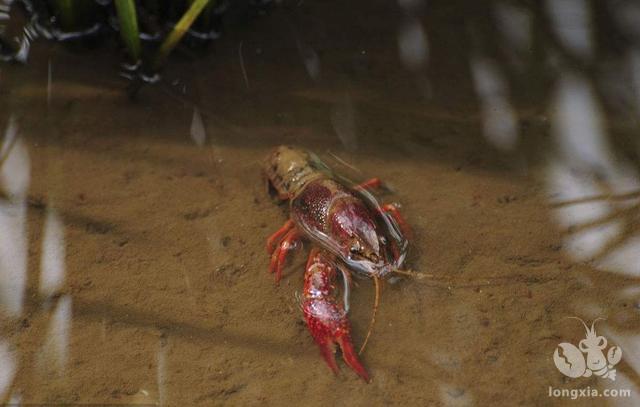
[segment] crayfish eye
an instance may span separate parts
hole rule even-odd
[[[359,248],[356,246],[351,246],[349,250],[351,254],[358,254],[359,252]]]
[[[382,245],[386,245],[387,241],[387,240],[384,236],[380,236],[379,240]]]

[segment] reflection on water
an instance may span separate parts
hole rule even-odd
[[[46,334],[46,339],[39,355],[41,359],[39,361],[40,368],[50,377],[64,377],[66,366],[67,368],[68,357],[69,339],[71,326],[72,308],[72,298],[68,295],[62,295],[51,312],[48,328]]]
[[[342,103],[338,103],[334,109],[331,116],[331,123],[344,149],[348,151],[356,151],[358,147],[358,140],[356,124],[356,116],[352,99],[350,93],[345,93],[343,97]]]
[[[166,342],[162,338],[160,341],[160,348],[157,353],[157,368],[158,400],[159,405],[164,405],[167,399],[166,390],[166,365],[167,355]]]
[[[145,88],[136,102],[129,102],[113,74],[114,55],[106,49],[71,52],[56,45],[34,45],[29,67],[1,66],[0,119],[3,134],[0,156],[0,403],[148,403],[160,405],[283,404],[316,402],[352,405],[561,405],[566,399],[548,397],[549,388],[632,389],[632,398],[607,399],[611,405],[636,405],[640,395],[640,147],[637,116],[640,109],[640,7],[629,1],[449,2],[405,0],[394,3],[282,2],[264,17],[239,15],[211,53],[193,60],[179,56],[157,86]],[[286,143],[307,146],[359,179],[377,175],[394,188],[384,200],[399,202],[415,233],[409,264],[430,278],[386,283],[374,333],[362,358],[374,381],[366,386],[345,369],[335,378],[323,363],[301,320],[294,293],[301,290],[303,255],[291,260],[280,288],[268,277],[264,238],[286,218],[288,209],[269,200],[260,173],[262,159],[273,146]],[[555,368],[552,356],[560,343],[579,344],[585,332],[573,317],[598,321],[598,333],[623,350],[615,381],[591,377],[567,378]],[[373,301],[372,285],[365,279],[352,285],[350,317],[357,346],[364,339]]]
[[[640,201],[640,181],[638,177],[638,162],[630,161],[613,148],[603,109],[596,99],[593,89],[585,78],[576,74],[564,73],[559,81],[553,103],[553,114],[551,132],[557,144],[557,151],[550,159],[546,174],[549,195],[554,206],[553,215],[565,233],[564,243],[565,251],[572,260],[588,263],[602,272],[623,274],[637,279],[640,275],[640,231],[637,226]],[[640,335],[621,328],[631,323],[635,317],[628,315],[623,317],[619,316],[611,322],[618,329],[606,329],[604,334],[625,351],[624,359],[632,370],[619,373],[616,380],[618,388],[631,389],[635,395],[640,389],[636,380],[640,367],[639,353]],[[575,301],[575,311],[592,319],[608,315],[608,311],[594,298]],[[638,289],[637,282],[622,289],[618,295],[620,300],[634,302],[637,308]],[[601,284],[592,282],[595,289]],[[634,405],[623,402],[615,404]]]
[[[503,1],[495,2],[495,9],[498,26],[505,42],[509,44],[509,48],[513,50],[516,55],[528,52],[531,48],[532,42],[532,19],[531,12],[525,8],[509,2]]]
[[[568,0],[554,1],[550,0],[545,2],[551,22],[551,27],[554,31],[563,47],[583,58],[588,58],[592,56],[593,40],[591,10],[586,0]]]
[[[0,303],[2,312],[10,317],[17,317],[22,314],[26,284],[27,251],[26,238],[26,198],[29,181],[29,158],[27,149],[19,134],[18,123],[14,116],[10,116],[0,152],[1,161],[0,176],[0,182],[5,195],[0,203],[0,263]],[[12,384],[16,369],[15,345],[5,339],[4,335],[0,333],[0,391],[1,400],[10,395],[12,390]]]
[[[490,61],[480,59],[478,60],[472,60],[472,72],[475,86],[481,105],[481,111],[483,119],[483,128],[484,134],[488,141],[498,148],[504,150],[512,150],[516,145],[518,136],[517,129],[516,115],[507,97],[508,93],[504,79],[500,73],[497,66]]]
[[[0,228],[3,232],[0,236],[0,279],[3,283],[0,287],[0,300],[3,310],[13,317],[21,314],[26,283],[27,252],[26,231],[26,196],[29,185],[30,167],[28,150],[20,137],[17,120],[11,115],[5,132],[1,150],[2,164],[0,171],[0,183],[6,196],[0,202]]]
[[[5,341],[0,341],[0,360],[2,368],[0,371],[0,395],[4,396],[10,389],[13,377],[15,373],[15,362],[14,351],[10,349],[9,344]]]
[[[42,246],[41,269],[39,287],[40,292],[45,298],[50,297],[55,293],[62,289],[64,283],[65,265],[65,249],[63,224],[57,212],[53,209],[49,209],[46,214],[42,240],[43,248]]]
[[[635,227],[639,198],[640,182],[637,171],[631,162],[615,155],[605,128],[602,109],[597,103],[587,81],[575,75],[567,74],[560,80],[554,102],[554,114],[551,131],[557,141],[558,151],[550,163],[548,173],[549,192],[558,208],[554,211],[560,225],[568,231],[566,246],[569,254],[577,261],[597,260],[597,265],[605,270],[639,276],[638,259],[636,253],[640,253]]]
[[[319,78],[321,73],[321,66],[319,57],[316,51],[310,46],[301,42],[300,40],[297,40],[296,43],[300,56],[303,61],[306,70],[310,78],[315,80]],[[248,89],[248,80],[246,80],[247,84]]]
[[[206,140],[206,132],[202,117],[198,109],[196,107],[193,112],[193,117],[192,119],[190,132],[192,140],[196,143],[197,146],[201,147],[205,144]]]
[[[428,55],[428,48],[426,34],[420,21],[413,18],[410,19],[401,26],[398,35],[398,47],[401,60],[408,69],[417,70],[423,68],[427,61]]]

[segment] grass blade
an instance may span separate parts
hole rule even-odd
[[[97,23],[99,16],[99,6],[95,1],[83,0],[51,0],[50,3],[58,20],[58,25],[63,32],[74,32],[88,29]]]
[[[163,42],[156,56],[153,66],[153,68],[157,70],[186,33],[202,11],[206,7],[210,0],[194,0],[189,8]]]
[[[134,63],[138,62],[140,59],[141,48],[140,43],[138,23],[136,8],[134,0],[115,0],[115,3],[120,24],[120,34],[127,48],[128,52]]]
[[[75,6],[73,0],[55,0],[53,3],[59,19],[61,28],[66,31],[72,31],[76,29],[77,22]]]

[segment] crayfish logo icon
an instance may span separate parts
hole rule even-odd
[[[581,318],[573,317],[568,317],[581,321],[586,330],[586,338],[581,340],[577,347],[570,343],[564,342],[558,345],[553,355],[554,364],[560,372],[567,376],[572,378],[585,377],[590,377],[592,374],[597,376],[615,381],[616,373],[614,366],[620,362],[622,355],[622,349],[618,346],[613,346],[609,348],[605,357],[604,350],[607,346],[608,340],[602,336],[598,336],[595,330],[595,322],[602,318],[598,318],[592,322],[590,329]]]

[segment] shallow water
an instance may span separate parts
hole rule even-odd
[[[414,2],[354,2],[348,8],[339,2],[284,2],[266,16],[230,26],[204,57],[192,58],[178,53],[164,72],[164,83],[145,88],[134,103],[128,99],[117,73],[118,53],[110,46],[80,51],[49,43],[35,43],[27,66],[0,66],[1,191],[0,232],[0,401],[12,403],[79,403],[173,405],[339,404],[352,405],[541,405],[570,403],[572,398],[549,396],[555,389],[630,390],[629,397],[578,397],[580,405],[635,405],[640,398],[639,231],[638,54],[631,10],[583,21],[589,10],[579,1],[548,7],[492,2],[486,8],[462,2],[433,2],[423,9]],[[275,145],[300,145],[318,153],[354,178],[380,177],[394,189],[382,199],[399,204],[414,233],[407,265],[431,277],[385,284],[373,334],[362,359],[374,380],[367,385],[339,360],[340,375],[332,375],[306,329],[297,302],[308,244],[290,261],[280,287],[269,274],[264,240],[288,218],[287,208],[268,196],[261,174],[261,161]],[[597,376],[570,378],[557,369],[552,356],[561,342],[577,345],[587,335],[581,323],[569,316],[597,322],[594,330],[623,351],[615,381]],[[356,347],[364,340],[374,298],[371,281],[358,280],[351,294],[350,318]],[[595,27],[628,33],[605,41],[595,35]]]

